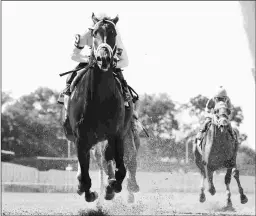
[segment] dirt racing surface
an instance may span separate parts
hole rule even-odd
[[[139,193],[135,195],[136,201],[132,204],[127,204],[127,192],[122,192],[121,194],[116,196],[112,201],[104,201],[102,207],[106,215],[185,215],[255,215],[255,198],[254,194],[247,195],[249,200],[246,204],[242,205],[239,198],[239,194],[233,194],[232,198],[233,204],[233,209],[225,209],[225,193],[216,193],[213,197],[208,193],[206,194],[207,198],[206,202],[202,204],[198,201],[199,194],[193,193],[156,193]],[[86,203],[83,196],[71,193],[22,193],[2,193],[2,207],[3,215],[90,215],[89,212],[97,209],[96,205],[96,201],[93,203]]]
[[[89,215],[177,215],[255,215],[255,176],[241,176],[241,183],[248,200],[247,204],[241,204],[236,182],[232,179],[230,187],[231,189],[231,197],[233,204],[233,208],[225,209],[226,200],[224,175],[214,175],[214,182],[216,189],[216,194],[212,197],[208,192],[207,182],[205,191],[206,199],[204,203],[199,203],[200,183],[200,175],[193,173],[182,174],[174,173],[157,173],[137,172],[137,180],[140,187],[140,192],[135,195],[135,202],[131,204],[128,201],[128,194],[124,181],[123,190],[120,194],[116,194],[115,198],[111,201],[102,200],[101,206],[103,213],[98,212],[97,204],[97,200],[92,203],[86,203],[84,196],[80,196],[75,193],[28,193],[2,192],[2,211],[3,215],[78,215],[82,216]],[[98,172],[92,172],[92,189],[99,192],[99,177]]]

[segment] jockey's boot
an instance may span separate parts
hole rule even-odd
[[[66,88],[61,92],[57,101],[58,103],[63,105],[64,103],[64,95],[67,95],[69,97],[71,94],[70,90],[70,86],[73,80],[77,74],[77,73],[75,70],[74,72],[69,74],[66,80]],[[85,67],[86,65],[87,67],[87,63],[79,63],[74,70],[79,69],[81,69]]]
[[[70,83],[66,83],[66,87],[65,88],[60,94],[57,102],[60,104],[64,105],[64,95],[67,95],[69,97],[71,94],[70,90],[70,86],[71,84]]]
[[[208,125],[211,121],[211,119],[210,118],[206,118],[206,120],[202,126],[199,130],[198,135],[197,133],[196,139],[201,141],[203,137],[203,133],[207,130],[208,126]]]
[[[128,86],[126,80],[125,81],[124,77],[122,73],[122,70],[118,68],[116,68],[115,73],[117,74],[118,80],[119,78],[123,87],[123,94],[124,100],[124,104],[126,108],[130,108],[129,103],[130,100],[131,102],[131,95],[130,97]]]

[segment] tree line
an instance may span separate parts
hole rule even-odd
[[[2,91],[1,136],[2,150],[13,151],[16,156],[25,157],[45,156],[50,157],[67,157],[67,142],[65,138],[61,124],[61,119],[63,114],[62,105],[57,104],[58,92],[48,88],[40,87],[33,92],[23,96],[16,100],[12,98],[10,93]],[[140,95],[140,99],[138,111],[139,119],[148,131],[151,138],[147,138],[145,134],[141,131],[140,136],[143,141],[141,146],[140,155],[140,159],[151,160],[157,161],[163,158],[174,158],[179,161],[185,159],[185,149],[188,145],[188,156],[190,161],[193,160],[192,149],[192,144],[200,126],[204,120],[204,109],[208,98],[202,95],[198,95],[190,99],[188,103],[182,104],[173,101],[167,93],[147,95]],[[238,158],[240,164],[255,164],[255,151],[249,147],[241,145],[239,149],[239,154]],[[232,115],[231,120],[238,128],[244,119],[241,107],[235,105]],[[239,138],[241,143],[247,139],[246,134],[240,134]],[[75,155],[76,151],[75,146],[71,147],[71,155]]]

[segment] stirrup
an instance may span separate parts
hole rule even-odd
[[[61,93],[58,98],[57,103],[58,103],[62,105],[64,105],[64,97],[63,93]]]
[[[128,102],[126,101],[125,100],[124,105],[126,108],[130,108],[130,106]]]

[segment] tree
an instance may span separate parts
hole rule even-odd
[[[155,158],[161,157],[171,152],[170,149],[174,141],[173,131],[179,129],[178,122],[175,118],[175,115],[177,111],[174,103],[167,94],[149,95],[146,94],[140,98],[142,98],[140,102],[139,111],[139,117],[143,124],[148,130],[151,136],[151,137],[148,143],[148,147],[150,151]]]
[[[11,133],[13,129],[11,122],[11,120],[9,116],[3,113],[3,107],[5,107],[9,102],[13,101],[13,99],[10,95],[10,93],[4,92],[2,92],[1,97],[1,105],[2,109],[1,118],[1,145],[3,150],[8,150],[8,143],[12,142],[13,138],[11,134]]]
[[[36,91],[28,95],[23,96],[13,103],[7,106],[3,114],[8,117],[7,122],[4,126],[5,129],[8,122],[11,129],[9,133],[5,132],[3,138],[4,147],[8,150],[14,151],[16,155],[27,156],[62,156],[66,155],[66,150],[67,146],[62,138],[63,136],[62,129],[60,124],[61,116],[61,107],[56,103],[58,95],[59,94],[48,88],[38,88]]]
[[[174,130],[178,130],[178,123],[174,116],[176,111],[174,102],[173,102],[167,94],[160,94],[159,96],[153,95],[147,95],[145,94],[142,98],[140,106],[139,113],[140,118],[147,128],[152,130],[155,136],[165,137],[165,136],[169,138],[172,136],[172,131]]]

